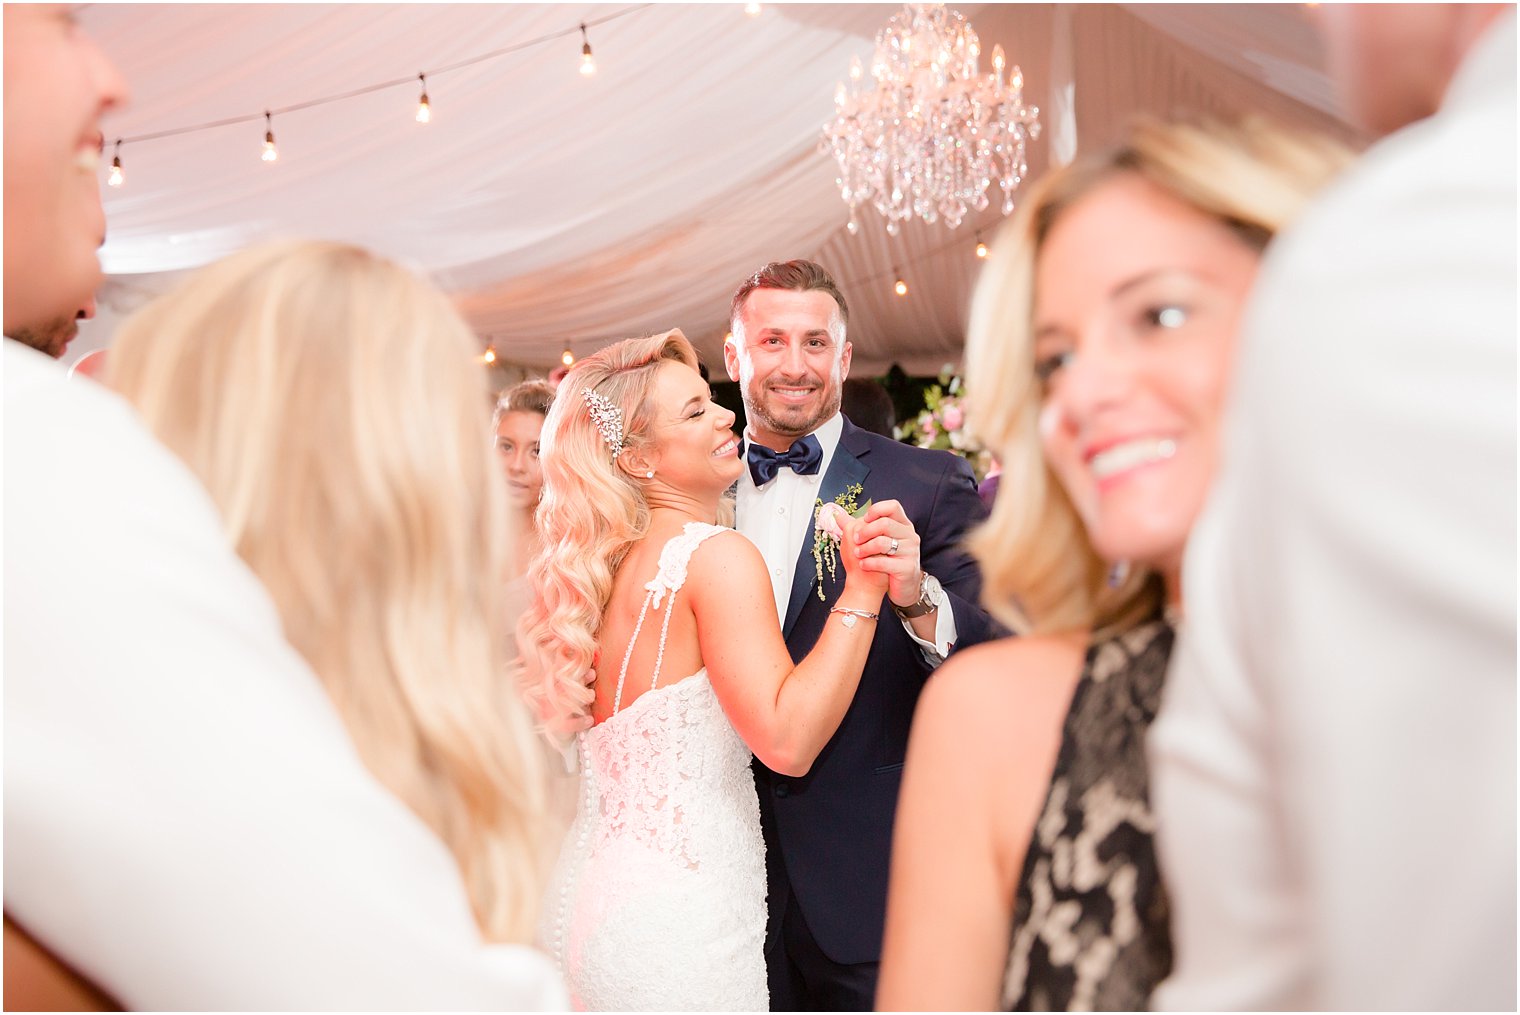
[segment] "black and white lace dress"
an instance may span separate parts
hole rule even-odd
[[[1153,990],[1169,972],[1172,964],[1167,898],[1158,873],[1152,837],[1154,824],[1149,798],[1144,738],[1157,710],[1174,636],[1172,624],[1160,618],[1090,647],[1069,709],[1049,791],[1030,842],[1015,898],[1012,946],[1003,989],[1003,1006],[1009,1010],[1144,1010]]]

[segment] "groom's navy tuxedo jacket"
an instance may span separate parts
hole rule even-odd
[[[785,777],[754,762],[767,854],[771,920],[766,949],[772,948],[787,898],[794,895],[816,941],[832,961],[845,964],[880,960],[893,821],[911,720],[918,696],[932,669],[885,599],[858,691],[838,730],[804,778]],[[846,418],[838,447],[821,484],[819,498],[827,504],[856,482],[863,486],[858,502],[899,500],[921,539],[921,568],[941,581],[955,615],[958,649],[1000,635],[979,604],[980,572],[961,544],[969,528],[986,515],[969,466],[952,453],[911,447],[853,426]],[[806,538],[798,560],[783,632],[794,661],[804,657],[819,637],[844,581],[824,575],[820,602],[811,538]]]

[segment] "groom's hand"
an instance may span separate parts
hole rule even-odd
[[[873,501],[864,516],[858,553],[862,560],[862,569],[884,572],[888,577],[888,597],[896,606],[907,607],[919,600],[922,575],[920,557],[920,539],[898,500]]]

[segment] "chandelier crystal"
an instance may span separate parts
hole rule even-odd
[[[970,209],[983,210],[989,205],[988,191],[995,179],[1002,192],[1002,214],[1013,211],[1013,193],[1027,173],[1026,143],[1039,136],[1038,108],[1023,104],[1021,71],[1015,65],[1005,81],[1006,60],[1000,45],[993,48],[991,74],[979,74],[980,41],[965,17],[941,4],[909,4],[878,33],[868,76],[857,57],[851,61],[848,86],[840,82],[835,95],[836,117],[823,127],[822,149],[831,153],[838,163],[841,195],[850,208],[849,232],[858,231],[857,208],[869,202],[887,219],[887,232],[896,236],[901,222],[916,215],[931,224],[942,218],[952,229],[959,225]]]

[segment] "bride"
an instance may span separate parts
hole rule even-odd
[[[809,656],[794,665],[785,647],[763,558],[744,536],[715,524],[723,495],[743,470],[731,412],[714,403],[691,346],[679,331],[618,343],[580,362],[563,381],[544,428],[540,453],[546,485],[538,516],[544,547],[529,571],[535,600],[518,625],[529,694],[551,732],[573,736],[582,775],[581,799],[546,900],[540,934],[566,979],[577,1007],[588,1010],[766,1010],[769,1006],[763,948],[766,919],[764,852],[750,756],[787,775],[804,775],[838,726],[856,690],[886,587],[885,574],[862,570],[857,523],[847,521],[838,551],[845,585],[822,636]]]

